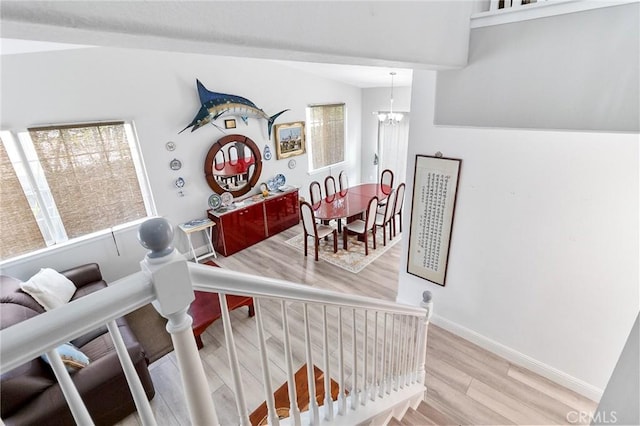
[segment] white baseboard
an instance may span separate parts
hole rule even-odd
[[[434,314],[430,322],[467,340],[521,367],[525,368],[546,378],[558,384],[574,391],[596,402],[600,400],[603,394],[603,390],[563,372],[557,369],[484,336],[474,331]]]

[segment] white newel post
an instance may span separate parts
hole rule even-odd
[[[141,264],[142,271],[147,274],[153,283],[156,299],[153,303],[154,308],[164,317],[168,319],[166,328],[171,336],[182,380],[183,387],[192,424],[217,426],[219,424],[202,364],[191,328],[192,318],[186,312],[195,298],[186,261],[171,245],[173,238],[173,227],[165,218],[152,218],[141,224],[138,233],[138,238],[142,246],[150,250]]]
[[[420,343],[420,354],[418,366],[418,378],[417,376],[418,383],[424,383],[425,381],[426,372],[425,368],[427,347],[427,340],[428,324],[433,312],[433,304],[431,292],[427,291],[423,291],[423,299],[420,304],[426,311],[426,315],[420,321],[419,335]]]

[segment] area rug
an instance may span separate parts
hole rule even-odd
[[[332,236],[329,236],[327,241],[321,240],[319,247],[319,258],[327,262],[353,273],[358,273],[382,255],[401,240],[402,235],[400,233],[390,241],[388,241],[386,246],[383,245],[383,233],[382,228],[378,228],[376,234],[377,249],[374,250],[371,235],[368,236],[369,240],[369,255],[365,256],[365,249],[364,242],[358,241],[356,235],[352,235],[348,237],[347,250],[342,249],[343,245],[342,235],[338,233],[338,249],[337,253],[333,253],[333,245]],[[284,242],[297,249],[304,255],[304,234],[300,234]],[[312,238],[308,236],[308,256],[313,260],[314,251]]]

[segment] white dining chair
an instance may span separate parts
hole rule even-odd
[[[336,185],[335,178],[330,175],[325,178],[325,183],[324,181],[325,187],[325,197],[329,197],[337,192],[336,189]]]
[[[394,175],[392,171],[388,169],[386,169],[382,171],[380,179],[380,184],[388,186],[389,188],[393,188]],[[381,206],[387,205],[386,204],[389,199],[389,198],[384,199],[386,200],[381,200],[379,204]],[[383,188],[382,191],[383,193],[388,194],[388,190]]]
[[[321,202],[322,198],[323,198],[322,195],[320,183],[316,181],[314,181],[310,183],[309,190],[311,202],[312,205],[314,205]]]
[[[380,182],[382,185],[386,185],[392,188],[393,188],[394,175],[392,171],[390,169],[386,169],[382,171],[381,175]]]
[[[347,190],[348,186],[348,176],[347,174],[344,170],[340,172],[338,179],[339,188],[341,193]]]
[[[402,233],[402,213],[406,186],[405,183],[401,183],[397,188],[396,193],[393,217],[392,221],[393,229],[393,235],[395,236],[397,235],[396,230],[396,215],[399,219],[399,229]]]
[[[392,240],[393,236],[392,231],[392,222],[396,198],[394,197],[395,191],[393,188],[387,199],[386,205],[382,208],[383,212],[380,212],[381,209],[378,209],[376,214],[375,225],[383,228],[383,245],[386,246],[387,234],[387,225],[389,229],[389,240]]]
[[[326,237],[330,234],[333,234],[334,253],[337,253],[337,230],[330,226],[316,223],[315,217],[312,206],[307,201],[302,201],[300,204],[300,209],[304,231],[304,244],[305,256],[307,256],[308,250],[308,237],[310,236],[314,238],[315,261],[319,261],[319,240]]]
[[[343,249],[347,250],[347,242],[349,231],[363,236],[365,245],[365,255],[368,255],[368,232],[372,230],[373,238],[373,248],[376,249],[376,224],[375,226],[376,213],[378,205],[378,198],[374,196],[370,201],[367,208],[364,221],[359,219],[344,225],[343,230]]]

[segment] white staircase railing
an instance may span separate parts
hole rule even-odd
[[[0,373],[4,373],[44,353],[49,355],[57,378],[77,424],[91,424],[90,415],[54,348],[102,325],[107,324],[125,372],[142,424],[157,424],[152,411],[113,320],[151,302],[159,313],[168,319],[167,330],[171,336],[182,379],[183,390],[192,424],[219,425],[218,419],[191,327],[192,320],[187,311],[194,298],[193,290],[219,293],[226,347],[232,373],[238,418],[236,424],[249,425],[249,412],[226,298],[228,294],[254,297],[257,347],[260,351],[262,377],[269,424],[357,424],[399,407],[416,406],[426,391],[424,384],[427,327],[431,305],[424,305],[427,309],[358,296],[341,294],[268,278],[239,273],[188,262],[168,245],[174,235],[169,224],[163,218],[153,218],[144,223],[140,231],[143,245],[151,250],[141,263],[142,271],[117,281],[107,288],[74,301],[64,307],[49,311],[0,331]],[[290,405],[288,418],[280,420],[273,396],[271,366],[265,330],[265,304],[281,309],[281,324],[275,324],[271,315],[269,334],[278,327],[282,333]],[[297,331],[304,335],[304,359],[309,380],[309,411],[300,414],[297,403],[291,340]],[[324,368],[324,395],[320,397],[321,407],[317,403],[314,376],[314,364]],[[337,401],[333,400],[331,392],[332,377],[339,386]],[[291,322],[292,314],[297,321]]]

